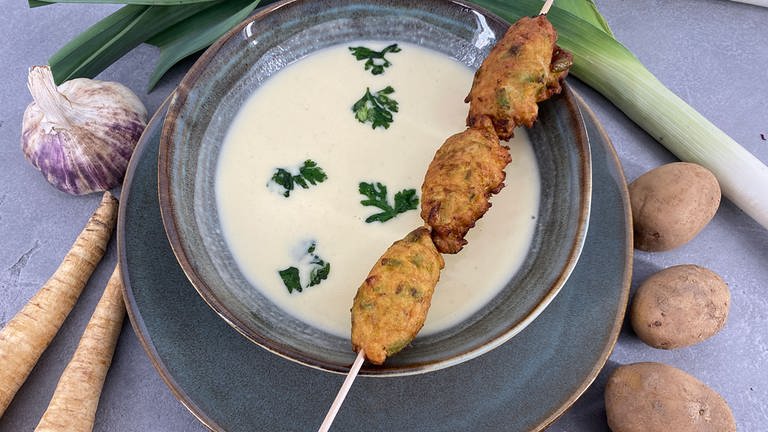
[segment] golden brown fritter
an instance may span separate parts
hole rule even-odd
[[[432,238],[440,253],[458,253],[466,243],[465,235],[485,213],[490,208],[489,197],[503,188],[505,176],[504,168],[511,160],[508,148],[501,145],[490,120],[485,117],[477,122],[475,126],[448,138],[438,150],[426,173],[421,193],[421,217],[432,229]]]
[[[444,262],[431,240],[427,227],[420,227],[410,233],[404,238],[392,244],[373,267],[364,282],[359,288],[355,297],[351,311],[352,319],[352,343],[355,351],[363,350],[367,360],[374,364],[381,365],[388,356],[395,354],[411,342],[424,324],[434,290],[439,278],[440,271],[444,266]]]
[[[561,91],[560,81],[565,77],[572,63],[572,55],[556,46],[557,32],[545,16],[541,15],[534,18],[526,17],[520,19],[510,27],[504,36],[495,46],[476,72],[471,90],[465,101],[471,103],[466,125],[471,126],[484,116],[490,117],[501,141],[511,139],[515,127],[521,125],[531,127],[536,119],[538,112],[537,102],[545,100]]]

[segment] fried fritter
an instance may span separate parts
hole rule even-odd
[[[472,87],[465,101],[471,104],[466,124],[471,127],[484,116],[490,117],[500,139],[507,140],[512,137],[514,128],[521,125],[531,128],[537,117],[538,111],[537,103],[545,100],[561,91],[561,81],[567,74],[572,62],[572,55],[556,46],[557,32],[545,16],[541,15],[534,18],[526,17],[522,18],[512,25],[501,40],[496,44],[475,74]]]
[[[411,342],[424,324],[434,290],[445,262],[436,249],[430,237],[429,230],[425,227],[420,227],[410,233],[405,237],[391,245],[373,267],[364,282],[359,288],[355,297],[351,311],[352,319],[352,343],[355,351],[363,350],[367,360],[374,364],[381,365],[388,356],[395,354]]]
[[[448,138],[438,150],[426,173],[421,192],[421,217],[432,229],[432,238],[439,252],[453,254],[460,251],[466,243],[464,236],[486,212],[491,206],[488,198],[502,189],[504,185],[505,174],[504,169],[511,160],[508,148],[501,145],[489,118],[483,117],[474,126]]]

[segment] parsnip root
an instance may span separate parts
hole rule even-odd
[[[54,274],[43,286],[0,332],[0,417],[2,416],[12,399],[58,331],[75,304],[92,273],[104,254],[117,218],[117,200],[107,191],[103,197],[99,206],[93,214]]]
[[[62,375],[47,409],[34,432],[90,432],[93,428],[96,413],[105,378],[109,369],[125,315],[125,308],[123,300],[119,267],[116,267],[112,275],[72,358]]]

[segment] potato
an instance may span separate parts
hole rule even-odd
[[[680,265],[665,269],[651,276],[640,285],[633,299],[630,310],[630,322],[635,332],[642,341],[655,348],[672,349],[692,345],[707,339],[722,329],[726,321],[729,309],[730,295],[728,286],[717,274],[705,268],[694,265]]]
[[[645,251],[664,251],[673,249],[686,243],[696,236],[711,220],[719,206],[721,195],[719,184],[711,172],[696,164],[680,162],[667,164],[645,173],[629,185],[629,191],[633,221],[635,248]]]
[[[605,397],[608,425],[613,432],[724,432],[737,431],[732,412],[724,399],[717,393],[699,380],[679,369],[664,364],[647,362],[622,366],[615,370],[609,378],[605,392]]]

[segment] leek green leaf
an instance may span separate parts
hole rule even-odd
[[[55,80],[58,83],[77,77],[93,77],[139,44],[163,31],[169,27],[188,18],[196,13],[218,4],[212,1],[181,6],[148,6],[128,5],[93,25],[54,54],[49,61]]]
[[[136,5],[159,6],[174,6],[197,3],[216,1],[219,0],[28,0],[28,3],[31,8],[58,3],[77,3],[100,4],[115,4]]]
[[[601,29],[612,37],[614,36],[606,20],[599,12],[593,0],[557,0],[556,5],[558,8],[566,11],[574,15],[600,29]]]
[[[261,0],[230,0],[221,4],[198,13],[191,17],[169,28],[146,41],[148,43],[160,47],[160,56],[148,84],[149,91],[153,88],[164,74],[175,64],[184,58],[207,47],[236,25],[245,19],[259,4]]]
[[[89,55],[102,49],[106,42],[118,36],[121,31],[146,12],[148,6],[140,6],[130,5],[122,8],[98,22],[72,40],[54,54],[49,60],[55,81],[59,84],[69,78],[74,70],[87,59]]]

